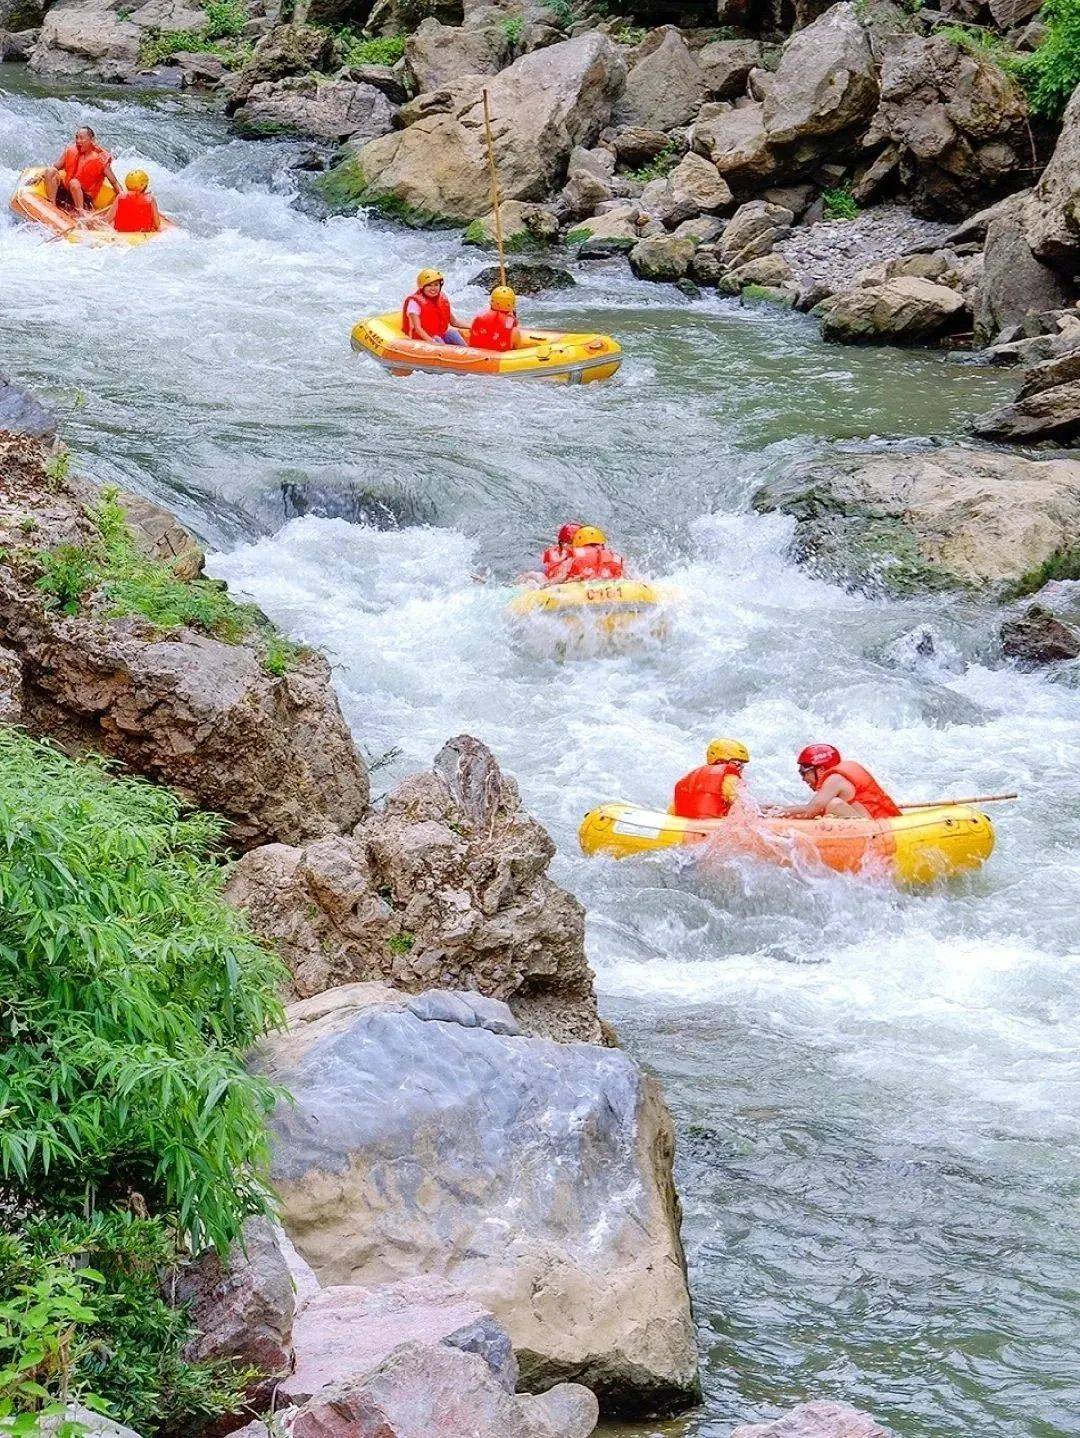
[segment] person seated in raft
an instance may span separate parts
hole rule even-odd
[[[46,168],[42,176],[47,197],[51,203],[69,206],[79,212],[93,207],[106,180],[119,195],[121,187],[111,168],[111,155],[98,145],[94,130],[87,125],[76,130],[74,139],[54,166]]]
[[[548,572],[570,557],[574,535],[582,528],[580,522],[567,522],[560,527],[557,533],[556,542],[543,551],[540,561],[541,567],[540,571],[529,571],[519,576],[516,582],[520,585],[538,586],[547,583]]]
[[[871,774],[856,762],[842,759],[840,752],[831,744],[810,744],[799,753],[797,760],[800,776],[813,792],[813,797],[806,805],[787,808],[770,806],[766,812],[788,818],[848,817],[882,819],[899,817],[902,811]]]
[[[467,341],[460,331],[468,328],[453,316],[450,301],[443,291],[444,276],[435,269],[424,269],[417,275],[417,289],[403,304],[401,326],[405,337],[425,342],[466,347]]]
[[[708,745],[705,764],[689,772],[676,783],[669,813],[688,819],[715,819],[727,817],[734,803],[744,794],[743,767],[750,762],[749,752],[741,742],[727,738],[717,738]]]
[[[161,221],[156,202],[148,192],[149,176],[144,170],[132,170],[125,176],[124,189],[107,209],[79,222],[84,228],[97,229],[110,227],[119,233],[154,233],[160,229]]]
[[[469,338],[469,347],[496,352],[505,352],[522,347],[524,343],[516,314],[516,294],[509,286],[499,285],[490,294],[489,309],[476,316],[470,329]]]
[[[563,555],[548,562],[545,555],[544,570],[548,584],[623,578],[624,563],[622,557],[609,548],[604,533],[596,527],[586,525],[576,528],[567,551]]]

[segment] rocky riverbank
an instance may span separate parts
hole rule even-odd
[[[1034,116],[1008,56],[1024,58],[1043,36],[1028,13],[1001,15],[1001,42],[979,43],[951,15],[882,0],[796,8],[791,15],[720,12],[718,26],[640,28],[633,20],[532,0],[444,5],[433,14],[391,4],[306,7],[290,20],[260,0],[231,8],[61,0],[44,12],[6,0],[7,51],[15,44],[41,74],[207,88],[221,97],[244,135],[298,134],[341,149],[321,184],[332,205],[369,206],[407,224],[460,227],[469,243],[491,244],[494,229],[482,118],[482,89],[489,93],[508,246],[521,257],[626,257],[638,277],[798,307],[820,315],[823,337],[833,342],[985,347],[995,363],[1073,355],[1080,335],[1080,235],[1074,221],[1080,102],[1075,96],[1058,129]],[[1035,376],[1013,406],[987,418],[979,432],[1004,441],[1063,443],[1080,432],[1074,380]]]
[[[199,1358],[226,1358],[253,1370],[251,1409],[286,1408],[285,1430],[295,1435],[366,1432],[375,1411],[385,1433],[587,1438],[598,1413],[673,1412],[698,1397],[697,1362],[672,1172],[674,1136],[661,1093],[601,1028],[584,951],[582,907],[545,875],[554,848],[486,747],[464,735],[446,744],[431,771],[403,781],[380,806],[371,804],[366,762],[344,725],[323,657],[297,647],[204,575],[202,549],[170,515],[136,496],[102,489],[74,473],[66,450],[30,436],[2,433],[0,440],[0,695],[4,721],[75,752],[92,750],[222,816],[234,850],[226,894],[286,963],[294,996],[287,1029],[253,1060],[287,1093],[272,1118],[282,1219],[310,1270],[279,1231],[255,1230],[225,1268],[208,1254],[176,1280],[200,1315]]]

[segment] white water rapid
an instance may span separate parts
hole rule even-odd
[[[294,163],[305,146],[233,141],[220,120],[177,100],[59,99],[0,67],[0,190],[7,194],[22,166],[56,155],[77,122],[91,122],[124,167],[142,163],[186,234],[130,252],[59,244],[0,216],[0,367],[67,413],[64,432],[83,468],[160,498],[216,547],[210,566],[296,636],[328,651],[348,719],[370,754],[401,750],[376,776],[376,788],[428,761],[446,736],[468,730],[492,746],[560,847],[554,875],[583,899],[603,1009],[631,1051],[661,1074],[680,1129],[680,1180],[707,1395],[704,1409],[658,1431],[713,1438],[816,1393],[866,1405],[905,1438],[1064,1438],[1080,1431],[1076,1177],[1080,1132],[1080,879],[1080,693],[1068,684],[1002,667],[993,650],[993,614],[952,596],[888,603],[848,594],[797,570],[786,559],[790,522],[750,511],[753,488],[786,461],[829,445],[918,435],[954,437],[1004,390],[1001,376],[922,355],[824,348],[808,319],[637,284],[619,263],[583,271],[570,297],[524,303],[528,321],[610,330],[625,344],[626,364],[613,384],[572,389],[391,377],[349,351],[348,329],[360,314],[394,306],[423,262],[443,266],[461,310],[476,308],[478,257],[451,238],[320,216]],[[575,825],[595,801],[624,796],[659,806],[714,732],[740,735],[754,754],[749,776],[759,796],[797,796],[793,754],[805,741],[828,738],[870,766],[904,799],[1019,788],[1023,802],[997,810],[999,849],[979,876],[923,893],[736,862],[708,874],[666,858],[617,865],[579,857]],[[643,571],[675,581],[688,594],[668,639],[633,655],[562,663],[511,643],[504,612],[510,581],[566,517],[598,522]],[[930,658],[915,645],[924,629],[935,636]]]

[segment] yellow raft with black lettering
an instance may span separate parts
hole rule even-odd
[[[924,884],[981,867],[992,853],[996,836],[988,815],[967,805],[952,804],[906,811],[898,817],[880,820],[828,817],[806,820],[761,816],[730,816],[724,819],[693,820],[620,802],[604,804],[586,814],[578,832],[581,849],[589,856],[605,854],[618,858],[685,846],[702,846],[709,856],[749,855],[787,866],[819,865],[843,873],[881,873],[901,884]]]
[[[640,629],[653,634],[662,632],[667,622],[667,607],[675,596],[672,589],[640,580],[622,578],[614,580],[575,581],[520,590],[509,603],[509,612],[518,619],[549,617],[562,622],[572,632],[584,632],[588,629],[605,634],[612,634],[630,629]]]
[[[606,335],[537,331],[528,333],[526,347],[502,353],[464,347],[428,343],[409,338],[403,334],[400,314],[393,313],[359,320],[351,332],[352,349],[369,354],[394,375],[408,375],[414,371],[528,379],[542,379],[565,384],[579,384],[608,379],[617,372],[623,358],[618,343]]]

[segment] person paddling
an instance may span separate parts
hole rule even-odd
[[[750,762],[749,750],[741,742],[728,738],[717,738],[708,745],[705,764],[684,775],[675,785],[670,813],[688,819],[714,819],[726,817],[734,804],[744,792],[743,767]]]
[[[110,184],[116,194],[120,194],[121,187],[111,168],[111,155],[98,144],[93,129],[84,125],[76,131],[73,142],[67,148],[55,166],[47,167],[42,176],[48,200],[52,203],[67,203],[78,212],[93,208],[106,181]]]
[[[435,269],[423,269],[418,274],[416,291],[405,300],[402,310],[401,327],[405,337],[425,342],[466,347],[467,341],[461,333],[462,329],[469,330],[453,314],[450,302],[444,291],[444,276]]]
[[[516,294],[509,286],[501,285],[491,291],[488,310],[481,313],[475,318],[469,332],[469,347],[496,352],[506,352],[523,346],[523,341],[516,313]]]
[[[826,816],[883,819],[899,817],[902,811],[869,771],[854,761],[842,759],[840,752],[831,744],[811,744],[798,753],[797,762],[800,776],[813,792],[813,797],[807,804],[788,808],[770,807],[768,812],[782,817],[812,819]]]
[[[545,555],[544,571],[547,581],[554,584],[589,580],[618,579],[623,577],[624,563],[623,558],[608,547],[606,537],[601,530],[593,526],[584,525],[576,528],[567,552],[549,563]]]

